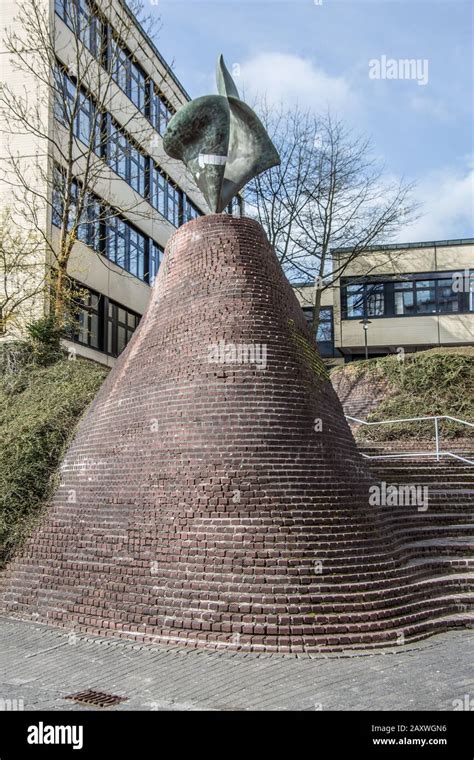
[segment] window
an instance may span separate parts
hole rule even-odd
[[[152,241],[150,246],[149,263],[149,274],[148,279],[150,286],[154,286],[155,279],[164,254],[163,248]]]
[[[238,195],[233,197],[227,208],[227,212],[231,215],[239,217],[243,216],[242,215],[242,198]]]
[[[320,310],[320,320],[317,332],[317,342],[319,343],[326,342],[333,343],[333,312],[332,307],[322,307]]]
[[[66,335],[69,339],[94,349],[105,352],[113,356],[118,356],[128,343],[140,320],[140,316],[134,312],[98,293],[87,288],[79,283],[75,283],[77,294],[74,303],[73,323],[68,330]]]
[[[416,310],[418,314],[428,314],[437,313],[436,296],[436,286],[434,281],[425,280],[425,281],[415,282],[416,302]]]
[[[184,222],[187,222],[197,218],[203,214],[197,208],[190,200],[187,196],[184,196]]]
[[[151,96],[151,121],[153,126],[160,135],[163,136],[166,130],[168,124],[175,111],[158,90],[155,85],[152,85]]]
[[[181,198],[182,194],[179,188],[175,187],[156,165],[153,165],[151,176],[151,203],[163,216],[175,226],[179,227],[181,216]]]
[[[414,302],[413,283],[401,282],[403,283],[395,283],[394,287],[395,301],[395,314],[399,315],[402,314],[414,314]]]
[[[148,159],[131,141],[123,131],[109,115],[108,118],[108,138],[107,145],[108,163],[111,169],[114,171],[142,196],[146,197],[147,175],[147,169]]]
[[[181,194],[178,188],[171,184],[168,180],[168,202],[167,213],[166,217],[174,226],[178,227],[180,223],[180,200]]]
[[[436,285],[438,290],[438,298],[439,308],[441,313],[457,313],[460,309],[458,294],[453,288],[453,277],[436,281]]]
[[[402,281],[388,280],[384,282],[373,281],[350,283],[342,286],[341,295],[343,319],[370,317],[408,316],[462,313],[472,308],[472,294],[469,307],[464,295],[455,285],[455,273],[445,272],[426,275],[407,275],[407,279]]]
[[[146,238],[135,228],[125,220],[118,216],[111,216],[107,222],[106,237],[106,245],[105,249],[107,258],[143,281],[144,279],[146,250]]]
[[[351,318],[364,315],[364,285],[348,285],[346,289],[347,295],[347,316]]]
[[[383,316],[385,308],[384,304],[385,300],[384,295],[384,284],[375,284],[373,285],[367,285],[365,289],[365,293],[367,316],[371,317],[376,316]]]
[[[101,205],[98,199],[90,193],[86,194],[84,198],[80,198],[80,184],[74,179],[69,188],[70,198],[67,228],[69,232],[77,222],[77,239],[94,249],[98,252],[100,245],[100,237]],[[61,227],[63,222],[64,206],[68,189],[66,185],[66,175],[59,167],[55,165],[53,176],[52,207],[52,222],[56,227]],[[79,201],[83,204],[81,219],[77,218]]]
[[[101,50],[102,23],[98,17],[93,4],[87,0],[55,0],[55,10],[58,15],[69,27],[94,56],[99,55]]]
[[[142,69],[132,61],[130,61],[130,98],[141,113],[146,113],[147,95],[146,77]]]
[[[167,180],[155,164],[153,166],[152,171],[151,194],[151,203],[165,218],[167,211]]]
[[[116,39],[112,37],[109,48],[109,63],[112,76],[116,83],[143,114],[148,116],[149,104],[147,89],[147,78],[145,73],[139,65],[134,61],[131,53]]]
[[[97,293],[82,287],[78,285],[79,294],[75,300],[75,305],[73,311],[73,325],[69,331],[68,337],[77,342],[95,349],[101,350],[102,346],[100,323],[101,301],[102,297]]]
[[[55,96],[53,109],[55,118],[68,130],[72,126],[72,131],[75,137],[86,145],[93,147],[94,151],[99,152],[101,140],[101,115],[98,111],[91,97],[83,90],[77,91],[77,86],[63,70],[55,69]]]
[[[316,339],[321,356],[334,356],[333,320],[333,308],[329,306],[327,307],[320,307],[319,318],[319,322],[317,330]],[[313,307],[303,307],[303,311],[308,322],[311,326],[313,319]]]
[[[106,320],[106,349],[107,353],[113,356],[118,356],[123,350],[131,338],[140,320],[140,316],[114,302],[109,300],[107,304]]]

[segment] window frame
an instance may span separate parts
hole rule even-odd
[[[408,274],[403,278],[395,276],[387,278],[382,276],[371,279],[355,278],[341,278],[340,294],[341,306],[341,318],[345,321],[367,319],[381,319],[441,316],[450,316],[469,313],[469,295],[462,292],[453,291],[453,298],[448,300],[442,294],[442,289],[447,286],[441,283],[448,279],[454,281],[455,270],[445,271],[417,273]],[[384,294],[384,314],[369,313],[367,306],[367,291],[370,287],[382,289]],[[350,287],[362,289],[362,308],[360,313],[349,316],[349,291]],[[414,307],[411,312],[397,313],[396,299],[397,293],[409,293]],[[421,294],[434,288],[435,309],[431,311],[421,311],[418,306],[421,302]],[[450,310],[442,305],[456,301],[457,295],[458,310]]]

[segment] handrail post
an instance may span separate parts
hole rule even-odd
[[[439,451],[439,431],[438,420],[438,416],[435,416],[434,420],[435,424],[435,429],[436,449],[436,459],[438,463],[440,458]]]

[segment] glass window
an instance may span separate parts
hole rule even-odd
[[[117,40],[112,38],[109,49],[109,64],[113,79],[117,84],[141,112],[146,115],[148,110],[147,79],[145,74],[139,65],[134,61],[130,52]]]
[[[146,181],[147,159],[139,150],[134,147],[131,147],[130,154],[130,162],[129,183],[140,195],[144,197],[146,192]]]
[[[74,136],[83,143],[92,147],[95,152],[99,152],[101,140],[101,115],[97,110],[91,97],[82,90],[77,93],[77,86],[64,71],[57,70],[54,76],[55,95],[53,109],[54,116],[67,130],[71,129]]]
[[[167,195],[166,191],[167,187],[167,182],[164,176],[155,164],[152,170],[151,199],[152,205],[166,218],[167,204]]]
[[[474,275],[470,275],[469,290],[469,310],[474,313]]]
[[[234,196],[229,204],[227,208],[227,213],[234,216],[241,217],[242,215],[242,200],[240,196]]]
[[[68,330],[68,337],[77,342],[100,350],[101,346],[101,334],[100,330],[102,306],[101,296],[97,293],[90,291],[82,285],[77,284],[77,294],[72,308],[74,325]]]
[[[367,316],[383,316],[385,311],[384,285],[382,284],[373,285],[367,284],[365,287],[365,297]]]
[[[140,317],[136,314],[113,302],[109,301],[107,313],[107,350],[109,354],[116,356],[120,354],[131,338],[139,322]]]
[[[129,96],[132,101],[141,112],[145,114],[146,108],[147,88],[146,81],[146,77],[142,69],[134,62],[130,60],[130,91]]]
[[[459,295],[453,288],[453,278],[443,279],[437,281],[436,283],[438,299],[438,309],[440,313],[455,313],[460,310]]]
[[[164,254],[164,250],[153,241],[150,246],[149,267],[149,276],[148,280],[150,285],[153,286],[160,265]]]
[[[118,217],[111,217],[107,225],[106,240],[106,254],[109,259],[138,278],[144,281],[146,238],[142,234],[126,221]]]
[[[112,36],[109,48],[109,63],[112,77],[118,86],[127,94],[128,86],[130,78],[130,61],[126,52],[116,39],[115,40]]]
[[[197,218],[202,214],[197,208],[190,200],[187,196],[184,196],[184,221],[187,222]]]
[[[348,317],[364,316],[364,290],[362,285],[347,285],[347,313]]]
[[[436,305],[436,289],[434,281],[424,280],[426,281],[419,281],[415,283],[416,289],[416,309],[418,314],[425,313],[436,313],[437,310]]]
[[[413,287],[411,287],[411,290],[407,290],[395,291],[395,314],[399,315],[408,314],[414,314],[414,302]]]
[[[178,188],[174,186],[168,181],[168,201],[167,218],[175,227],[179,226],[180,200],[180,196],[181,194]]]
[[[332,308],[333,307],[322,307],[320,310],[320,319],[317,331],[317,342],[333,342]]]
[[[55,11],[59,16],[69,27],[94,56],[100,52],[102,27],[101,22],[95,13],[89,0],[55,0]]]
[[[410,315],[449,314],[460,313],[472,307],[472,291],[469,300],[469,307],[463,294],[454,286],[456,273],[445,273],[441,276],[420,275],[423,279],[416,279],[394,282],[389,280],[385,283],[354,283],[346,286],[343,292],[346,303],[346,312],[344,318],[356,318],[365,315],[369,317],[376,317],[396,315]]]
[[[151,118],[152,124],[159,134],[163,135],[166,130],[169,121],[174,113],[174,109],[166,101],[166,100],[157,89],[153,86],[152,90],[151,107]]]

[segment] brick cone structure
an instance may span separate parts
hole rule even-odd
[[[2,609],[10,615],[53,623],[73,629],[159,642],[289,652],[395,643],[466,621],[463,581],[444,570],[440,580],[430,562],[407,561],[398,539],[391,536],[382,510],[369,505],[368,488],[374,481],[359,454],[298,303],[261,228],[255,221],[211,214],[180,227],[169,242],[149,306],[133,338],[82,420],[62,466],[62,481],[48,512],[20,555],[12,563],[3,580]],[[215,345],[226,350],[227,363],[216,362]]]

